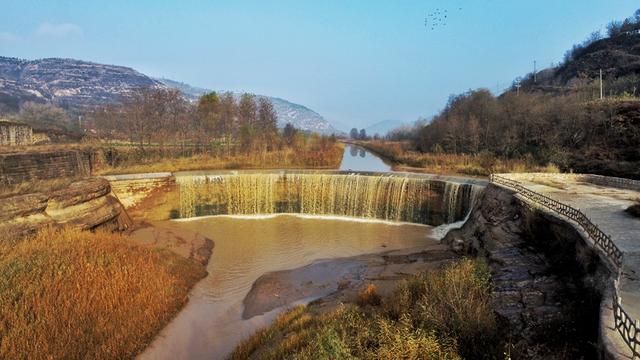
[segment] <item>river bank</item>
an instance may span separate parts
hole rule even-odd
[[[215,240],[215,246],[212,257],[207,266],[208,276],[197,284],[191,291],[188,303],[178,315],[156,338],[150,347],[141,355],[140,359],[187,358],[191,359],[222,358],[232,351],[236,344],[257,329],[268,325],[289,305],[312,300],[320,295],[328,295],[342,277],[357,277],[357,268],[366,263],[351,263],[347,270],[336,265],[323,270],[317,267],[308,269],[306,281],[307,285],[289,294],[269,292],[271,299],[280,297],[284,302],[263,304],[258,311],[246,310],[244,301],[257,279],[267,273],[306,266],[322,259],[331,259],[419,247],[426,243],[437,245],[436,241],[429,238],[430,227],[411,224],[392,224],[375,221],[345,221],[337,218],[303,217],[288,215],[271,216],[220,216],[171,221],[171,225]],[[307,283],[314,280],[318,284],[326,284],[317,288]]]
[[[459,257],[446,245],[434,241],[412,248],[387,251],[375,254],[368,254],[344,258],[319,260],[303,267],[267,273],[261,276],[254,282],[250,291],[243,300],[244,307],[243,318],[249,318],[304,299],[316,299],[313,305],[332,310],[343,303],[354,303],[357,299],[357,295],[368,286],[375,286],[379,295],[386,296],[390,295],[398,282],[431,270],[437,270]]]
[[[542,166],[527,160],[498,158],[488,154],[460,154],[424,153],[413,150],[407,142],[375,140],[369,141],[355,141],[351,140],[346,143],[352,143],[370,151],[392,165],[394,171],[453,175],[485,178],[492,173],[531,172],[559,172],[558,168],[552,165]]]
[[[417,276],[394,274],[398,277],[391,291],[383,291],[371,282],[345,298],[343,291],[304,306],[295,307],[277,318],[272,325],[259,331],[239,345],[230,359],[278,359],[282,358],[315,359],[319,358],[404,359],[492,359],[504,355],[496,321],[490,309],[489,279],[486,267],[482,262],[467,260],[453,261],[446,252],[440,253],[440,259],[426,260],[433,266]],[[420,264],[416,254],[407,256],[399,254],[387,263],[407,263]],[[429,258],[429,250],[422,254]]]

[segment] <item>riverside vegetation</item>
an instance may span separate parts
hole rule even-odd
[[[384,359],[477,359],[502,357],[504,348],[490,303],[491,286],[489,269],[482,261],[463,259],[438,271],[431,272],[400,282],[391,296],[383,298],[376,294],[375,287],[370,285],[363,290],[353,304],[345,304],[328,311],[319,310],[313,305],[296,307],[278,317],[274,324],[257,332],[237,346],[230,359],[335,359],[339,358]]]
[[[108,105],[94,111],[90,117],[100,138],[119,141],[136,147],[127,149],[121,147],[113,148],[106,155],[109,163],[120,171],[138,172],[144,171],[209,169],[314,167],[318,168],[337,167],[341,157],[341,145],[337,144],[334,137],[304,134],[288,123],[281,132],[277,128],[277,115],[271,102],[265,97],[256,98],[253,94],[242,94],[238,100],[233,94],[228,92],[220,95],[214,92],[203,95],[195,106],[188,103],[177,90],[142,90],[129,100],[120,105]]]
[[[437,152],[423,152],[417,151],[410,141],[393,141],[371,140],[369,141],[357,141],[358,144],[370,150],[393,163],[396,170],[405,170],[425,172],[440,174],[460,174],[474,176],[487,176],[492,173],[521,172],[559,172],[558,167],[552,164],[540,165],[531,158],[520,159],[500,158],[487,153],[473,154],[461,154]]]
[[[27,358],[32,359],[62,358],[69,359],[104,358],[131,358],[142,351],[186,302],[188,290],[206,274],[201,265],[167,251],[131,245],[125,236],[102,231],[86,232],[69,228],[57,229],[49,228],[31,237],[15,243],[0,242],[0,358],[9,359]]]
[[[301,168],[328,169],[337,168],[342,158],[343,150],[343,144],[338,142],[331,138],[314,135],[301,134],[290,144],[281,144],[271,149],[259,152],[241,151],[239,145],[235,150],[227,152],[215,147],[211,148],[199,147],[149,147],[143,150],[137,147],[125,146],[98,146],[99,152],[103,157],[105,166],[97,170],[96,174],[112,174],[175,171],[203,170],[242,169],[278,169]]]
[[[101,174],[212,169],[294,168],[337,168],[341,160],[343,147],[334,136],[305,133],[288,124],[282,129],[277,129],[277,116],[272,103],[266,98],[243,93],[238,99],[233,93],[220,94],[213,92],[203,95],[196,104],[189,103],[178,90],[151,89],[140,89],[122,103],[100,106],[87,111],[82,130],[63,109],[51,105],[28,103],[24,104],[20,112],[8,118],[29,124],[39,131],[48,134],[48,141],[53,144],[16,148],[6,147],[0,148],[1,152],[65,150],[73,148],[92,152],[98,155],[96,162],[104,166],[96,172]]]
[[[572,171],[640,179],[640,102],[638,98],[640,86],[640,55],[637,50],[640,45],[640,9],[631,18],[609,24],[606,36],[595,31],[582,43],[568,51],[562,63],[515,80],[510,88],[496,96],[487,89],[478,89],[451,96],[443,110],[429,121],[418,121],[414,127],[398,129],[387,136],[389,140],[405,140],[403,145],[375,143],[369,144],[370,148],[403,164],[444,172],[451,171],[482,176],[490,172],[531,171],[545,170],[550,163],[553,170]],[[602,100],[600,89],[600,70],[602,70]]]

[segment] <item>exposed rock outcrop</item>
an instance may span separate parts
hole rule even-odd
[[[626,211],[628,213],[632,216],[640,218],[640,204],[635,204],[637,205],[633,205],[627,208]]]
[[[38,193],[14,196],[0,199],[0,233],[7,235],[3,239],[14,240],[34,232],[46,226],[60,226],[67,225],[87,229],[92,229],[98,227],[108,227],[123,230],[130,226],[131,222],[123,206],[112,192],[108,181],[98,178],[89,178],[72,183],[66,188],[47,194]]]
[[[577,230],[569,223],[551,214],[531,206],[517,197],[510,191],[490,185],[477,203],[467,223],[459,230],[453,231],[444,239],[458,251],[483,255],[487,258],[492,270],[494,288],[493,292],[495,311],[504,324],[516,351],[528,358],[545,357],[562,347],[569,357],[598,353],[594,347],[598,337],[600,296],[606,289],[610,273],[595,251],[591,249]]]
[[[100,64],[71,59],[50,58],[30,61],[21,59],[0,57],[0,98],[4,98],[4,102],[17,105],[26,101],[47,102],[74,109],[78,109],[100,104],[119,102],[130,97],[137,88],[155,88],[164,89],[166,86],[130,68],[119,66]]]

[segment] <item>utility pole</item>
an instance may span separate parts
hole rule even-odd
[[[603,83],[602,70],[601,68],[599,72],[600,84],[600,98],[602,101],[603,97]]]
[[[534,73],[533,71],[534,79],[534,83],[537,83],[537,62],[538,61],[534,60]]]
[[[521,85],[520,83],[517,83],[515,86],[517,90],[517,96],[519,96],[519,92]]]

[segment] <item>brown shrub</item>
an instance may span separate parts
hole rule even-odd
[[[640,218],[640,200],[638,200],[638,203],[630,206],[626,209],[626,212],[635,217],[636,217]]]
[[[381,302],[381,298],[379,294],[377,294],[377,287],[373,284],[368,284],[363,290],[358,293],[357,302],[358,305],[363,306],[369,305],[374,306],[378,306]]]

